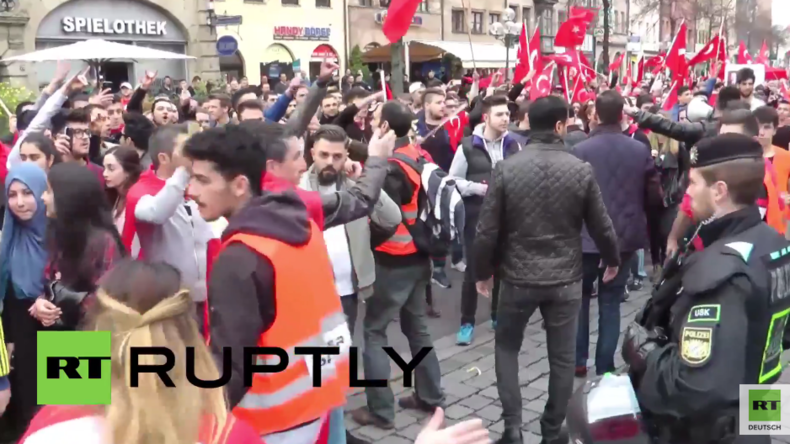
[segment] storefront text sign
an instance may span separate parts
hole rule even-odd
[[[84,33],[102,35],[127,34],[136,35],[163,36],[167,36],[167,21],[121,20],[112,20],[100,18],[70,17],[64,17],[62,20],[62,29],[64,33]]]
[[[375,18],[376,23],[383,24],[387,14],[387,11],[383,11],[376,13]],[[412,19],[410,26],[414,26],[418,27],[423,25],[423,20],[421,16],[415,15]]]
[[[331,28],[325,27],[303,27],[281,26],[274,27],[274,40],[311,40],[328,41],[331,33]]]

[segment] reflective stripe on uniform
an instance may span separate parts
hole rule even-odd
[[[313,389],[312,369],[308,367],[308,373],[298,378],[276,391],[268,393],[255,393],[251,390],[247,392],[240,402],[236,407],[251,409],[257,408],[262,409],[271,408],[286,403],[307,393]],[[321,319],[321,333],[306,340],[297,345],[286,350],[289,361],[288,368],[303,365],[312,365],[308,361],[309,355],[295,355],[295,348],[308,346],[317,347],[326,347],[328,342],[324,339],[324,335],[346,324],[346,318],[343,312],[335,312]],[[337,364],[321,366],[322,383],[337,377]],[[279,362],[279,357],[268,355],[256,357],[256,363],[261,364],[275,364]],[[340,354],[336,356],[337,361],[348,361],[350,343],[340,350]],[[259,376],[265,378],[267,375],[263,374]]]

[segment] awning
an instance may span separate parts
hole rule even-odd
[[[471,45],[467,42],[413,40],[408,42],[410,62],[422,62],[439,59],[446,53],[450,53],[461,60],[464,68],[470,69],[475,67],[480,68],[504,68],[506,63],[506,49],[503,44],[487,44],[475,43]],[[390,61],[390,45],[370,49],[362,55],[363,61],[367,63],[384,63]],[[509,56],[511,68],[515,66],[517,50],[511,47]]]

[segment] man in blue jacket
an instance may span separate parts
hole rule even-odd
[[[624,134],[621,126],[625,101],[617,91],[609,90],[599,95],[595,103],[597,126],[590,134],[588,139],[575,146],[574,151],[577,157],[592,165],[604,202],[617,234],[622,264],[628,264],[634,253],[648,245],[647,206],[661,202],[660,182],[651,153],[641,142]],[[576,374],[581,377],[586,375],[589,343],[589,304],[594,282],[598,280],[599,328],[599,338],[596,350],[595,366],[598,376],[615,370],[614,357],[620,330],[620,304],[629,274],[629,267],[623,266],[612,281],[605,283],[600,280],[603,273],[600,254],[585,227],[583,234],[583,297],[577,339]]]

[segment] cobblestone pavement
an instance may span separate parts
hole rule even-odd
[[[494,369],[494,333],[486,322],[477,326],[475,340],[471,346],[463,347],[455,345],[455,335],[434,340],[442,371],[442,383],[446,396],[446,415],[449,423],[472,418],[481,418],[489,428],[493,439],[498,439],[503,431],[503,425]],[[524,444],[537,444],[541,440],[539,422],[547,397],[549,366],[547,356],[545,332],[540,328],[541,316],[536,312],[528,325],[519,359],[519,375],[523,400],[523,424]],[[396,406],[395,430],[383,430],[370,426],[361,427],[346,415],[346,426],[354,435],[378,444],[412,444],[427,417],[424,413],[401,409]],[[621,305],[621,331],[623,331],[647,299],[648,292],[644,290],[637,292],[632,292],[628,300]],[[356,389],[347,406],[347,411],[365,405],[365,398],[360,389]],[[403,388],[401,379],[397,377],[390,381],[396,396],[407,394],[410,389]],[[590,356],[594,356],[597,337],[597,321],[591,323],[591,343]],[[591,305],[591,320],[597,319],[597,305],[594,301]],[[616,354],[616,365],[622,365],[619,348]],[[469,371],[474,366],[482,372],[478,377],[476,371]],[[576,378],[577,386],[584,380]]]
[[[477,325],[475,341],[470,347],[455,346],[455,334],[434,340],[442,371],[442,383],[446,396],[446,416],[448,424],[472,418],[481,418],[489,429],[493,440],[498,439],[503,431],[503,425],[494,369],[494,335],[488,323]],[[548,363],[545,334],[540,325],[540,315],[536,312],[528,325],[519,359],[519,374],[523,404],[522,412],[524,444],[538,444],[541,440],[539,422],[547,397],[549,367]],[[370,426],[361,427],[346,416],[346,426],[354,435],[377,444],[411,444],[427,419],[427,414],[401,409],[396,405],[395,430],[383,430]],[[621,333],[648,298],[648,290],[630,293],[629,299],[621,305]],[[365,405],[365,397],[360,388],[356,390],[347,403],[347,411]],[[410,389],[405,389],[399,376],[393,370],[392,386],[396,396],[408,394]],[[594,356],[597,337],[597,321],[591,321],[591,347],[589,356]],[[790,444],[790,436],[773,438],[773,444]],[[785,371],[778,383],[790,384],[790,371]],[[597,320],[597,305],[594,301],[591,305],[591,320]],[[619,368],[622,364],[619,345],[615,357],[615,363]],[[476,371],[469,371],[474,366],[482,372],[478,377]],[[584,379],[576,378],[576,388]],[[785,363],[789,356],[785,353]]]

